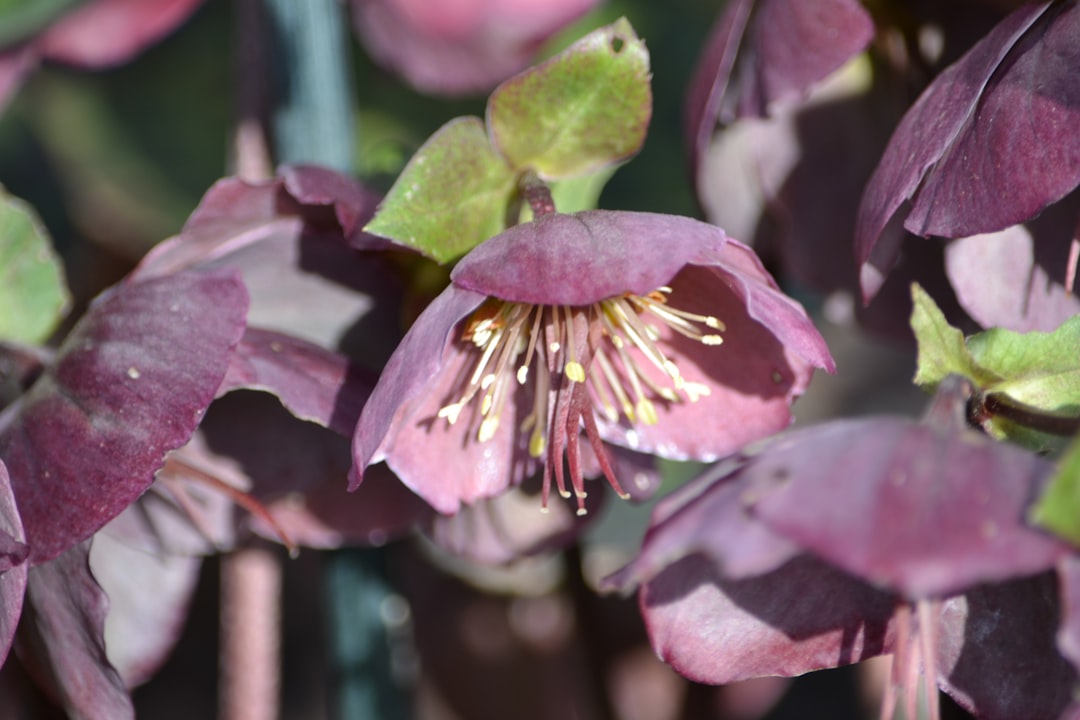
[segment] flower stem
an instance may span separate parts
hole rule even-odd
[[[972,417],[979,421],[995,416],[1004,418],[1016,424],[1029,429],[1061,437],[1070,437],[1080,433],[1080,417],[1043,410],[1020,402],[1003,393],[983,393],[979,392],[972,399]]]
[[[544,215],[556,213],[556,209],[549,186],[532,170],[530,169],[525,171],[519,180],[519,189],[532,210],[535,219]]]

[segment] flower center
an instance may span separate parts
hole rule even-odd
[[[478,356],[457,400],[439,409],[438,416],[453,425],[467,406],[474,405],[477,442],[491,441],[500,426],[505,404],[518,385],[524,386],[532,375],[533,389],[532,408],[517,430],[529,434],[528,452],[535,459],[547,454],[542,501],[545,510],[552,473],[561,495],[570,497],[563,478],[563,453],[564,445],[580,514],[584,514],[584,493],[577,442],[582,425],[608,480],[621,497],[628,497],[613,475],[595,423],[594,402],[607,422],[617,422],[621,413],[631,423],[656,424],[658,416],[654,402],[694,402],[710,393],[707,385],[686,380],[675,363],[662,351],[659,324],[705,345],[721,345],[724,326],[717,318],[678,310],[667,303],[671,289],[665,286],[645,296],[629,294],[581,307],[526,304],[489,299],[465,321],[461,340],[475,346]],[[641,355],[665,376],[660,383],[639,363]]]

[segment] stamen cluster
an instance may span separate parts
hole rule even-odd
[[[686,380],[677,366],[662,349],[658,322],[675,332],[706,345],[721,345],[724,326],[717,318],[678,310],[666,302],[672,288],[663,287],[645,296],[628,294],[584,306],[537,305],[489,299],[465,321],[460,341],[474,345],[478,356],[457,400],[440,408],[437,416],[454,425],[466,407],[472,405],[477,442],[491,441],[499,427],[508,398],[533,375],[532,408],[517,430],[529,434],[528,453],[535,458],[546,456],[542,506],[546,510],[552,474],[562,497],[570,498],[564,479],[563,455],[565,451],[579,514],[584,514],[585,494],[577,441],[583,428],[608,481],[620,496],[627,497],[612,471],[596,425],[594,407],[612,424],[622,415],[630,423],[656,424],[659,419],[655,403],[694,402],[710,393],[707,385]],[[666,376],[667,384],[660,383],[638,363],[641,355]]]

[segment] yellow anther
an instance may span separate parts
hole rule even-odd
[[[570,361],[566,363],[564,371],[567,377],[571,380],[575,382],[581,383],[585,381],[585,372],[583,367],[578,361]]]
[[[497,416],[486,417],[481,423],[478,433],[478,441],[482,443],[490,440],[494,437],[499,425],[499,420]]]

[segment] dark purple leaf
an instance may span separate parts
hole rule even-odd
[[[129,507],[94,537],[89,558],[90,569],[109,600],[109,610],[104,627],[105,644],[110,662],[119,673],[127,687],[133,687],[147,681],[166,659],[182,632],[190,600],[195,588],[201,562],[199,558],[145,552],[114,539],[107,532],[111,526],[136,521],[134,509]]]
[[[896,255],[892,250],[876,251],[877,240],[892,218],[908,200],[912,201],[903,226],[917,234],[961,237],[1000,230],[1029,218],[1070,192],[1080,181],[1080,137],[1075,130],[1080,124],[1080,80],[1074,70],[1080,62],[1080,6],[1073,2],[1030,4],[1014,12],[957,62],[941,73],[905,115],[864,194],[857,224],[856,250],[859,263],[871,263],[879,274],[887,273]],[[870,275],[863,280],[864,295],[873,296],[878,280]]]
[[[121,720],[135,716],[128,692],[119,674],[110,664],[105,651],[104,626],[109,602],[88,568],[89,543],[73,546],[51,561],[32,568],[29,574],[24,611],[16,646],[20,659],[40,685],[50,692],[72,717],[89,720]]]
[[[491,2],[432,2],[412,0],[350,0],[356,31],[368,51],[377,62],[402,76],[417,89],[434,94],[459,95],[485,91],[525,67],[544,40],[586,12],[598,0],[495,0]]]
[[[857,577],[915,599],[948,595],[979,583],[998,582],[1047,570],[1068,551],[1068,546],[1026,525],[1023,517],[1041,482],[1053,472],[1052,464],[1014,446],[993,441],[973,431],[958,429],[950,431],[900,418],[877,418],[831,422],[791,433],[772,443],[746,472],[758,477],[773,479],[779,486],[752,504],[752,513],[771,529]]]
[[[1076,671],[1057,651],[1054,640],[1060,607],[1053,575],[1046,573],[1037,577],[1001,584],[979,586],[945,602],[941,616],[938,651],[939,678],[942,689],[982,720],[1053,720],[1077,717],[1080,707],[1072,702],[1077,679]]]
[[[892,595],[878,591],[808,555],[801,555],[765,575],[735,580],[724,578],[715,565],[702,555],[691,555],[670,565],[641,587],[641,609],[654,649],[662,659],[686,677],[701,682],[720,684],[766,675],[794,676],[818,669],[854,663],[892,650],[893,634],[891,620],[896,600]]]
[[[97,301],[61,347],[55,365],[44,374],[25,397],[17,418],[0,433],[0,454],[7,463],[34,564],[46,561],[86,538],[137,498],[151,483],[167,452],[188,441],[224,376],[232,349],[243,331],[247,302],[243,286],[234,273],[186,273],[144,282],[121,285]]]
[[[49,59],[85,67],[107,67],[125,62],[172,31],[183,22],[201,5],[203,0],[93,0],[66,14],[44,32],[36,42],[41,54]]]
[[[687,107],[688,137],[692,139],[691,158],[695,170],[703,155],[717,120],[727,124],[739,117],[765,117],[773,103],[799,97],[866,47],[875,33],[872,20],[862,5],[854,0],[740,0],[728,3],[709,40],[692,84]]]
[[[0,460],[0,667],[2,667],[10,649],[22,608],[27,577],[27,566],[25,562],[28,552],[27,546],[21,542],[23,538],[22,526],[14,501],[5,464]]]
[[[342,355],[288,335],[249,328],[232,355],[228,372],[218,391],[219,395],[239,388],[258,389],[273,393],[297,418],[318,423],[347,437],[353,434],[361,410],[374,385],[376,377],[352,364]]]

